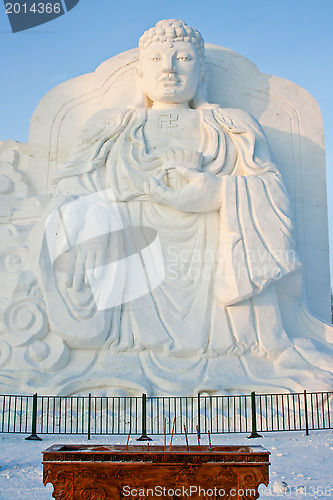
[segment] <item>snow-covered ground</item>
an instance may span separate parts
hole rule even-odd
[[[268,488],[260,486],[261,498],[266,498],[287,500],[288,498],[301,500],[322,499],[333,499],[333,431],[312,431],[308,437],[302,432],[290,432],[268,433],[261,439],[248,440],[244,434],[232,435],[212,435],[212,444],[232,444],[261,445],[271,452],[270,481]],[[69,436],[59,435],[43,436],[43,441],[26,441],[23,435],[0,434],[0,500],[51,500],[53,488],[50,484],[44,487],[42,483],[42,477],[41,452],[53,444],[60,443],[100,443],[107,444],[111,443],[124,444],[127,436],[92,436],[91,442],[87,442],[86,436]],[[184,436],[174,436],[172,444],[185,444]],[[152,444],[163,444],[163,436],[155,436]],[[190,444],[196,444],[196,436],[189,436]],[[206,444],[207,436],[203,435],[201,443]],[[136,436],[131,439],[132,444],[136,444]]]

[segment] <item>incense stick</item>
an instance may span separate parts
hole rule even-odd
[[[212,452],[212,446],[211,439],[210,430],[208,430],[209,447],[209,448]]]
[[[190,451],[189,449],[189,445],[187,433],[186,427],[184,424],[184,429],[186,442],[188,451]]]
[[[200,437],[199,428],[197,424],[196,428],[197,434],[198,446],[200,452]]]
[[[125,449],[125,451],[127,451],[130,437],[131,431],[131,429],[130,429],[128,434],[127,441]]]
[[[172,443],[174,431],[175,425],[176,417],[175,415],[173,422],[171,437],[170,441],[169,450],[171,450]]]

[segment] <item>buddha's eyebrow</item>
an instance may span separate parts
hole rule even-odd
[[[161,55],[161,51],[157,50],[153,51],[152,51],[147,54],[148,57],[160,57]]]

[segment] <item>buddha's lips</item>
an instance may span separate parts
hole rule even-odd
[[[167,87],[175,87],[179,85],[179,82],[166,82],[162,84],[164,85],[162,86]]]

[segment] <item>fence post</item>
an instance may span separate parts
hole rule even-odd
[[[254,438],[258,438],[263,437],[257,432],[256,413],[256,395],[254,391],[252,392],[251,393],[251,405],[252,425],[252,431],[250,435],[246,437],[248,437],[250,439]]]
[[[197,396],[198,402],[198,429],[197,436],[200,441],[201,435],[201,406],[200,397],[200,393],[198,393],[198,398]]]
[[[33,396],[33,400],[32,417],[32,431],[31,435],[25,438],[27,440],[41,440],[43,439],[38,436],[37,435],[37,399],[38,397],[36,392]]]
[[[88,434],[87,439],[90,440],[91,438],[91,393],[89,393],[88,398]]]
[[[306,435],[307,437],[309,434],[309,430],[308,415],[307,398],[307,394],[305,389],[304,392],[304,403],[305,417]]]
[[[146,424],[146,394],[142,394],[142,435],[138,438],[136,439],[139,441],[151,441],[152,439],[147,435]]]

